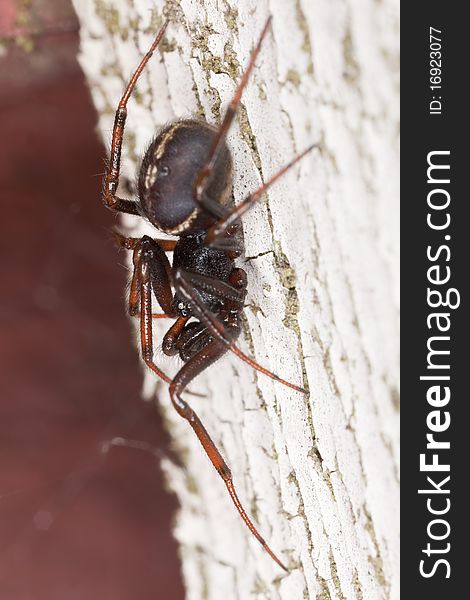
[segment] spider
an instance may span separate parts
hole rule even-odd
[[[213,465],[223,480],[239,514],[252,533],[275,562],[287,572],[286,567],[262,538],[243,507],[235,490],[230,470],[196,413],[181,395],[193,379],[229,350],[255,369],[298,392],[307,393],[303,388],[288,382],[258,364],[238,348],[235,343],[241,332],[240,320],[247,289],[247,277],[244,270],[235,266],[235,260],[244,250],[240,218],[262,195],[271,185],[315,146],[310,146],[236,206],[232,197],[232,159],[226,143],[226,137],[271,21],[269,17],[224,117],[218,129],[197,119],[180,119],[170,124],[157,133],[144,155],[138,178],[138,200],[132,201],[118,197],[121,150],[127,111],[127,103],[139,77],[163,36],[168,24],[168,19],[158,33],[152,45],[132,76],[119,103],[115,116],[110,157],[103,184],[103,201],[110,210],[144,217],[157,229],[178,239],[154,239],[146,235],[139,239],[116,234],[119,246],[133,251],[133,272],[130,288],[128,309],[131,316],[140,316],[140,341],[143,360],[152,371],[168,384],[171,401],[178,414],[190,424]],[[170,318],[175,320],[163,338],[162,349],[167,356],[179,355],[184,364],[172,380],[154,362],[152,327],[153,318]],[[164,313],[152,314],[152,293]],[[166,252],[173,252],[173,263],[169,262]]]

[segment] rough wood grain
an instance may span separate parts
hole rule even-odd
[[[312,141],[321,141],[321,147],[275,185],[264,200],[244,220],[246,256],[242,262],[251,282],[242,348],[267,367],[311,389],[307,398],[256,374],[233,357],[225,357],[192,385],[208,397],[190,399],[231,466],[239,493],[265,537],[292,568],[289,576],[282,573],[251,537],[234,510],[222,484],[186,423],[180,421],[170,408],[167,389],[146,372],[145,395],[153,398],[155,389],[185,469],[164,461],[170,487],[177,492],[181,505],[174,532],[180,543],[188,599],[398,599],[398,47],[398,10],[396,0],[296,0],[244,1],[182,0],[164,6],[172,20],[163,44],[144,74],[131,101],[124,144],[123,177],[132,188],[141,155],[157,127],[174,118],[195,113],[218,124],[268,14],[273,14],[272,32],[266,40],[228,140],[235,159],[234,195],[238,202]],[[109,144],[114,110],[126,82],[162,21],[163,2],[144,0],[74,0],[82,25],[82,61],[100,117],[99,130]],[[122,220],[127,231],[150,232],[149,226],[130,216]],[[158,361],[170,372],[178,367],[159,354]]]

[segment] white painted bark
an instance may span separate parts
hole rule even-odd
[[[252,538],[232,506],[223,485],[187,424],[170,409],[167,388],[146,372],[145,396],[153,397],[155,389],[185,469],[164,461],[169,483],[181,502],[174,532],[180,544],[188,599],[365,599],[398,598],[398,58],[398,9],[396,0],[241,0],[183,0],[166,4],[172,19],[160,51],[148,66],[129,105],[122,173],[133,182],[140,158],[157,127],[176,117],[198,114],[218,124],[268,14],[273,14],[272,32],[267,36],[243,100],[243,106],[228,138],[235,160],[234,194],[237,202],[311,142],[321,140],[322,146],[274,186],[265,199],[244,218],[246,262],[240,261],[250,280],[245,335],[239,344],[262,364],[294,382],[310,386],[307,398],[253,372],[234,357],[225,357],[193,383],[192,388],[207,394],[207,399],[188,397],[228,461],[240,496],[265,537],[292,569],[285,576]],[[103,138],[109,143],[114,111],[125,84],[162,21],[162,0],[74,0],[82,25],[81,63],[89,80]],[[123,223],[131,233],[155,232],[139,219],[125,216]],[[160,352],[157,359],[170,373],[178,368],[176,361],[169,363]]]

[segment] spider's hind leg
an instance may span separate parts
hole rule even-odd
[[[196,413],[180,396],[190,381],[224,354],[227,350],[226,346],[217,340],[212,340],[184,364],[170,385],[170,397],[173,405],[180,416],[187,420],[193,429],[211,462],[223,480],[230,496],[239,514],[251,532],[261,544],[265,550],[278,565],[286,571],[288,570],[267,544],[258,531],[243,507],[235,490],[230,469]]]

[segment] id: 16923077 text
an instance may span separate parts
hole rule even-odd
[[[442,111],[442,97],[441,93],[442,73],[442,61],[441,30],[431,27],[429,29],[429,46],[430,50],[429,55],[429,76],[430,88],[432,96],[429,105],[429,113],[432,115],[440,115]]]

